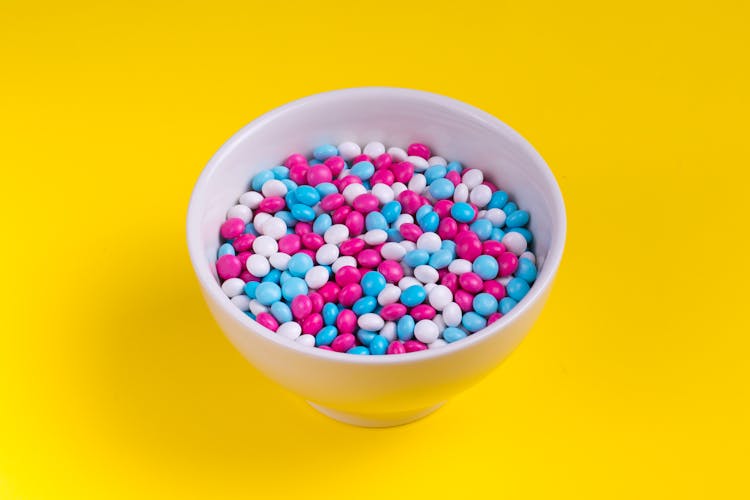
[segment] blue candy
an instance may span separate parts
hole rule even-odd
[[[388,241],[391,242],[400,242],[404,240],[403,236],[398,229],[392,228],[391,228],[386,231],[388,235]]]
[[[315,338],[315,346],[327,345],[331,344],[334,339],[338,336],[338,331],[336,327],[331,325],[323,327],[316,335]]]
[[[447,164],[447,171],[455,171],[459,173],[463,172],[463,167],[461,163],[456,161],[452,161]]]
[[[322,314],[325,325],[333,325],[338,317],[339,311],[338,307],[333,303],[328,302],[324,305],[322,309]]]
[[[323,163],[323,161],[317,159],[313,159],[309,161],[308,164],[310,166],[318,165]]]
[[[530,288],[529,283],[522,278],[516,277],[511,280],[506,286],[506,291],[509,297],[516,301],[520,301],[528,292]]]
[[[298,186],[295,182],[290,179],[282,179],[281,181],[286,187],[288,192],[296,190]]]
[[[217,254],[217,258],[219,258],[223,256],[224,255],[236,255],[236,253],[234,247],[229,243],[223,243],[219,248]]]
[[[443,332],[443,338],[446,342],[451,343],[464,338],[467,337],[467,333],[461,329],[456,327],[447,327]]]
[[[265,282],[259,284],[255,291],[256,300],[257,300],[262,304],[268,306],[280,300],[282,296],[281,288],[276,283],[270,282]]]
[[[330,215],[326,213],[323,213],[318,216],[313,224],[313,232],[317,234],[322,235],[332,226],[332,219]]]
[[[308,255],[303,253],[297,253],[290,258],[287,265],[287,271],[293,276],[299,277],[303,277],[307,271],[313,267],[313,262],[312,258]]]
[[[244,292],[249,298],[254,299],[256,296],[256,291],[261,282],[251,281],[245,284],[244,288]]]
[[[248,317],[253,320],[256,320],[256,316],[249,311],[244,311],[244,314]]]
[[[274,178],[278,180],[288,179],[289,177],[289,168],[285,166],[276,166],[271,169],[274,175]]]
[[[427,264],[430,258],[428,251],[416,249],[408,252],[404,255],[403,261],[409,266],[413,268],[422,265]]]
[[[327,195],[331,194],[338,193],[338,190],[334,184],[327,182],[323,182],[314,187],[318,192],[321,198]]]
[[[279,284],[281,273],[282,272],[277,269],[271,269],[269,273],[265,276],[263,277],[261,281],[264,282],[271,282]]]
[[[368,347],[373,338],[377,335],[376,332],[366,330],[362,329],[359,329],[356,335],[359,341]]]
[[[290,307],[284,302],[281,301],[273,303],[270,307],[271,314],[275,317],[280,324],[283,323],[289,322],[293,320],[293,316]]]
[[[490,238],[493,229],[494,229],[492,224],[489,220],[485,219],[478,219],[470,225],[470,230],[476,233],[480,240],[484,241]]]
[[[365,295],[373,297],[378,295],[386,286],[386,279],[382,273],[375,271],[369,271],[361,279],[361,283],[362,290]]]
[[[491,231],[490,239],[496,241],[501,241],[505,233],[502,229],[498,228],[493,228],[492,233]]]
[[[529,212],[522,210],[517,210],[510,213],[506,218],[505,225],[510,228],[519,228],[524,226],[528,224],[530,219]]]
[[[296,204],[297,204],[297,202],[295,194],[296,189],[292,189],[288,190],[284,198],[285,199],[285,203],[287,207],[290,207]]]
[[[415,219],[419,222],[423,216],[433,211],[433,207],[427,204],[428,205],[423,205],[416,211],[415,215]]]
[[[429,186],[429,192],[434,198],[438,200],[447,199],[453,196],[455,189],[454,184],[449,180],[444,178],[440,178],[432,182]]]
[[[281,289],[284,299],[290,302],[298,295],[306,295],[308,292],[308,286],[304,279],[297,277],[293,277],[285,281],[285,283],[281,285]]]
[[[533,235],[530,230],[520,227],[516,227],[508,230],[508,232],[516,232],[522,235],[526,240],[528,245],[529,244],[533,241]]]
[[[268,181],[274,179],[274,175],[273,171],[269,170],[264,170],[255,175],[252,179],[251,184],[252,190],[260,192],[263,185]]]
[[[518,209],[518,207],[516,203],[511,201],[511,202],[506,203],[502,208],[503,210],[506,214],[506,223],[507,221],[507,216],[509,216]]]
[[[291,212],[287,211],[280,211],[275,214],[275,216],[283,220],[287,227],[293,227],[298,221],[292,216]]]
[[[407,314],[398,320],[396,329],[398,338],[402,341],[406,341],[412,339],[413,337],[415,325],[415,321],[412,316]]]
[[[502,191],[497,191],[492,194],[490,201],[486,207],[488,210],[494,208],[498,208],[502,209],[508,201],[509,196],[506,192]]]
[[[479,255],[474,261],[472,267],[473,272],[480,276],[484,280],[490,280],[497,277],[499,270],[499,266],[497,260],[493,257],[489,255]]]
[[[479,314],[473,311],[464,314],[462,318],[461,323],[464,328],[470,332],[475,332],[480,330],[486,326],[487,320]]]
[[[282,285],[287,281],[293,277],[293,276],[288,270],[284,270],[281,274],[279,283]]]
[[[450,250],[442,249],[432,254],[430,257],[428,264],[432,267],[436,269],[442,269],[448,267],[454,259],[454,254]]]
[[[389,224],[394,223],[402,211],[402,207],[400,202],[394,200],[387,203],[382,207],[381,212],[384,217]]]
[[[463,202],[459,202],[454,204],[451,208],[450,212],[452,217],[458,222],[467,223],[473,220],[475,216],[475,211],[472,206],[467,203]]]
[[[376,229],[387,230],[389,229],[388,223],[386,219],[381,212],[369,212],[365,218],[365,224],[367,231]]]
[[[323,161],[330,157],[338,155],[338,149],[333,145],[329,144],[325,144],[319,146],[314,149],[313,153],[313,157],[317,160],[322,162]]]
[[[308,206],[312,206],[319,202],[321,198],[320,194],[314,187],[307,185],[301,185],[294,191],[294,195],[297,201],[298,202]]]
[[[412,285],[402,292],[400,300],[405,306],[409,307],[413,307],[420,304],[425,300],[426,296],[426,292],[424,288],[420,285]]]
[[[316,215],[315,211],[309,206],[300,203],[296,203],[291,206],[291,213],[297,220],[306,222],[310,222],[315,219]]]
[[[518,266],[514,274],[518,278],[520,278],[530,284],[536,280],[537,274],[537,269],[534,263],[529,259],[524,257],[518,260]]]
[[[370,353],[367,347],[363,346],[357,346],[350,348],[347,352],[348,354],[359,355],[369,355]]]
[[[499,305],[499,312],[504,315],[508,314],[517,304],[515,300],[509,297],[504,297],[506,298],[501,299]]]
[[[428,232],[433,232],[437,231],[439,225],[440,219],[437,213],[431,211],[423,216],[419,221],[419,225],[423,231]]]
[[[427,168],[424,173],[428,186],[433,182],[441,178],[444,178],[448,171],[446,166],[440,165],[434,165]]]
[[[450,251],[453,256],[455,257],[456,253],[456,245],[454,241],[450,240],[443,240],[441,244],[441,249]]]
[[[372,296],[367,296],[361,298],[355,302],[352,306],[352,310],[358,317],[364,314],[373,312],[376,308],[378,304],[376,298]]]
[[[498,311],[498,300],[493,296],[488,293],[478,293],[474,298],[472,303],[474,311],[487,318],[489,315]]]
[[[375,167],[371,162],[367,161],[361,161],[354,165],[350,171],[350,175],[355,175],[363,180],[367,180],[373,175],[375,171]]]
[[[375,355],[382,355],[386,354],[389,343],[387,339],[380,335],[375,335],[371,340],[369,346],[369,350],[370,354]]]
[[[257,237],[258,233],[256,229],[255,229],[253,224],[252,223],[248,223],[245,227],[244,233],[256,235]]]

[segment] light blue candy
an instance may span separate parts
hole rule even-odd
[[[275,214],[275,216],[283,220],[287,227],[293,227],[298,221],[292,216],[291,212],[287,211],[280,211]]]
[[[323,235],[332,225],[332,219],[330,215],[326,213],[323,213],[318,216],[313,224],[313,232],[319,235]]]
[[[480,240],[484,241],[490,238],[492,231],[494,228],[492,224],[489,220],[485,219],[478,219],[470,225],[470,230],[476,233]]]
[[[429,167],[425,170],[424,175],[426,179],[428,185],[437,180],[441,178],[444,178],[448,171],[446,166],[440,165],[436,165]]]
[[[264,282],[268,282],[279,283],[281,274],[281,271],[277,269],[271,269],[269,273],[265,276],[263,277],[261,281]]]
[[[296,199],[295,192],[297,190],[290,190],[289,189],[284,197],[286,206],[290,207],[298,203]]]
[[[515,300],[509,297],[504,297],[506,298],[501,299],[499,305],[499,310],[501,314],[505,315],[509,313],[517,304]]]
[[[293,277],[291,273],[286,270],[284,271],[283,271],[280,277],[279,283],[282,285],[287,281]]]
[[[483,316],[488,317],[489,315],[498,311],[498,300],[493,296],[487,293],[478,293],[474,298],[472,303],[474,311]]]
[[[248,223],[245,227],[244,233],[248,234],[252,234],[257,236],[258,234],[257,230],[255,229],[253,224],[252,223]]]
[[[406,253],[403,259],[406,264],[411,267],[414,268],[421,265],[427,264],[430,258],[429,253],[424,250],[416,249],[410,251]]]
[[[375,335],[371,340],[369,346],[369,350],[370,354],[375,355],[382,355],[386,354],[389,343],[387,339],[380,335]]]
[[[391,242],[400,242],[404,240],[403,236],[398,229],[392,228],[391,228],[387,230],[388,237],[388,241]]]
[[[338,335],[338,331],[336,327],[328,325],[324,327],[319,331],[315,337],[315,346],[327,345],[331,344]]]
[[[371,162],[367,161],[361,161],[354,165],[350,171],[350,174],[358,177],[363,180],[370,179],[375,172],[375,167]]]
[[[368,346],[372,340],[377,334],[376,332],[362,329],[359,329],[356,335],[359,341],[364,345]]]
[[[244,311],[244,314],[248,317],[253,320],[256,320],[256,316],[249,311]]]
[[[440,178],[432,182],[429,186],[429,192],[435,199],[439,200],[451,198],[454,194],[455,188],[454,184],[449,180],[444,178]]]
[[[400,300],[405,306],[409,307],[413,307],[420,304],[425,300],[426,296],[426,292],[424,288],[420,285],[412,285],[402,292]]]
[[[464,328],[470,332],[475,332],[480,330],[486,326],[487,321],[484,317],[477,313],[472,311],[464,314],[462,318],[461,323]]]
[[[507,217],[509,216],[514,212],[518,210],[518,207],[516,203],[511,201],[511,202],[506,203],[502,208],[502,209],[506,214],[506,224],[507,222]]]
[[[519,302],[528,292],[530,288],[529,283],[524,280],[524,279],[516,277],[511,280],[506,286],[506,291],[509,297]]]
[[[428,264],[432,267],[436,269],[442,269],[448,267],[454,259],[453,253],[449,250],[444,250],[442,249],[435,252],[430,256]]]
[[[502,207],[506,205],[509,197],[507,193],[499,190],[493,193],[491,197],[490,201],[486,207],[488,210],[492,208],[498,208],[502,209]]]
[[[415,321],[412,316],[407,314],[398,320],[397,325],[397,335],[400,341],[406,341],[412,339],[413,337],[415,325]]]
[[[373,297],[378,295],[386,286],[386,280],[383,274],[377,271],[370,271],[363,276],[360,283],[364,294],[365,295]]]
[[[456,253],[456,245],[454,241],[450,240],[443,240],[441,244],[441,249],[450,251],[453,256],[455,257]]]
[[[285,186],[287,188],[287,192],[296,190],[298,186],[295,182],[290,179],[282,179],[281,181]]]
[[[474,261],[472,267],[473,272],[480,276],[484,280],[490,280],[497,277],[499,270],[499,266],[497,260],[493,257],[489,255],[479,255]]]
[[[387,203],[382,207],[381,212],[384,217],[389,224],[394,223],[400,214],[401,216],[402,208],[400,202],[394,200]]]
[[[530,217],[528,212],[524,210],[516,210],[509,214],[506,218],[505,225],[509,228],[518,228],[528,225]]]
[[[251,185],[252,189],[256,191],[261,191],[263,185],[268,181],[274,179],[274,174],[272,170],[263,170],[257,174],[252,178]]]
[[[308,164],[310,166],[318,165],[323,163],[323,161],[317,159],[313,159],[309,161]]]
[[[256,299],[262,304],[268,306],[280,300],[282,296],[281,289],[276,283],[270,282],[265,282],[259,284],[255,292]]]
[[[312,206],[319,202],[321,198],[319,192],[313,187],[308,185],[299,186],[294,192],[294,195],[297,201],[298,202],[308,206]]]
[[[317,160],[322,162],[328,158],[338,155],[338,149],[333,145],[329,144],[325,144],[317,147],[313,150],[313,157]]]
[[[514,274],[518,278],[520,278],[530,284],[536,280],[537,274],[537,269],[535,264],[529,259],[524,257],[519,259],[517,268]]]
[[[364,314],[373,312],[377,306],[377,299],[372,296],[368,296],[358,299],[352,306],[352,310],[358,317]]]
[[[290,307],[286,303],[282,301],[274,302],[270,307],[270,312],[279,323],[289,322],[293,320],[293,316]]]
[[[433,211],[433,207],[428,204],[427,205],[423,205],[416,211],[415,215],[415,219],[419,222],[423,216]]]
[[[338,190],[335,185],[329,182],[323,182],[314,187],[318,192],[321,198],[330,194],[338,193]]]
[[[244,292],[248,297],[252,299],[256,298],[256,291],[258,287],[260,284],[260,282],[250,281],[245,284],[244,288]]]
[[[490,239],[496,241],[501,241],[505,234],[505,233],[502,229],[498,228],[493,228],[492,233],[491,231]]]
[[[234,247],[229,243],[223,243],[219,248],[217,254],[217,258],[219,258],[225,255],[236,255],[236,253]]]
[[[440,219],[437,213],[431,211],[423,216],[419,221],[419,225],[423,231],[428,232],[433,232],[437,231],[439,225]]]
[[[525,228],[520,227],[516,227],[516,228],[509,229],[508,232],[516,232],[522,235],[526,240],[528,245],[529,244],[533,241],[533,235],[531,231]]]
[[[447,171],[455,171],[459,173],[461,173],[462,172],[464,167],[463,166],[460,162],[456,161],[452,161],[447,164]]]
[[[359,355],[369,355],[370,353],[367,347],[363,346],[357,346],[350,348],[347,352],[348,354]]]
[[[474,219],[475,215],[474,209],[467,203],[463,202],[459,202],[454,204],[451,208],[451,215],[457,222],[467,223]]]
[[[299,277],[303,277],[307,271],[313,267],[313,262],[312,258],[308,255],[303,253],[297,253],[291,257],[289,261],[287,266],[287,270],[292,276]]]
[[[388,227],[388,223],[382,213],[378,212],[369,212],[365,218],[365,226],[368,231],[376,229],[385,230],[387,231]]]
[[[300,221],[309,222],[313,221],[315,219],[316,215],[315,211],[309,206],[305,205],[301,203],[297,203],[291,206],[291,212],[294,217],[295,218]]]
[[[297,277],[293,277],[288,280],[282,285],[281,284],[282,295],[284,299],[291,302],[296,296],[301,295],[306,295],[308,292],[308,286],[304,279]]]
[[[288,179],[289,177],[289,168],[285,166],[276,166],[271,169],[274,175],[274,178],[278,180]]]
[[[467,337],[467,333],[461,329],[456,327],[447,327],[443,332],[443,338],[446,342],[451,343],[464,338]]]
[[[325,325],[334,325],[339,313],[338,307],[333,303],[328,302],[324,305],[322,309],[322,314]]]

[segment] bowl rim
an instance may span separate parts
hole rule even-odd
[[[200,174],[194,186],[188,206],[186,231],[188,251],[193,269],[204,292],[210,294],[220,309],[244,326],[250,335],[259,335],[286,348],[297,351],[301,355],[316,357],[328,362],[387,365],[420,362],[451,355],[500,334],[517,321],[540,300],[551,286],[561,261],[565,244],[567,225],[565,205],[558,182],[546,162],[527,140],[509,126],[494,116],[476,107],[453,98],[427,91],[394,87],[369,86],[340,89],[314,94],[294,100],[260,115],[235,133],[212,156]],[[553,226],[548,253],[539,275],[527,294],[512,311],[490,325],[457,342],[450,343],[438,349],[427,349],[402,355],[362,356],[313,348],[280,336],[250,318],[231,303],[221,289],[220,284],[210,272],[203,259],[200,232],[201,215],[205,205],[204,192],[222,160],[245,138],[279,117],[309,104],[331,102],[342,98],[354,99],[363,97],[402,98],[418,99],[468,116],[516,141],[524,153],[543,166],[542,178],[553,189]]]

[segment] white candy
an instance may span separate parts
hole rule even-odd
[[[266,197],[284,197],[287,193],[287,188],[285,184],[279,180],[273,179],[264,183],[261,189],[262,194]]]
[[[501,209],[497,208],[493,208],[488,210],[487,209],[486,217],[493,225],[495,227],[500,227],[505,224],[506,216],[505,212]]]
[[[428,161],[421,157],[417,156],[408,156],[407,161],[411,163],[414,167],[416,172],[422,172],[429,167]]]
[[[250,298],[244,294],[243,294],[232,297],[230,300],[234,306],[243,311],[249,311]]]
[[[250,301],[249,306],[249,311],[253,314],[257,316],[259,314],[269,311],[268,307],[262,304],[258,301],[254,299]]]
[[[230,278],[225,281],[221,286],[223,292],[230,298],[237,296],[243,292],[245,283],[242,279],[238,278]]]
[[[414,277],[423,283],[435,283],[439,280],[439,275],[438,271],[434,268],[428,265],[419,265],[414,270]]]
[[[278,244],[275,239],[269,236],[263,235],[256,238],[253,242],[252,248],[256,255],[257,254],[265,257],[269,257],[278,251]]]
[[[400,161],[404,161],[405,159],[409,157],[403,149],[394,147],[392,148],[388,148],[388,153],[393,159],[394,162]]]
[[[371,193],[377,198],[381,205],[383,205],[395,199],[394,193],[392,188],[384,183],[379,183],[372,186]]]
[[[381,254],[384,260],[390,260],[401,261],[405,255],[407,251],[401,244],[394,242],[386,242],[381,248]]]
[[[278,240],[287,234],[287,225],[281,218],[277,217],[272,217],[264,223],[260,232],[264,235],[269,236],[276,240]]]
[[[424,250],[431,254],[435,252],[441,248],[442,240],[436,233],[432,232],[426,232],[418,237],[416,244],[416,249]]]
[[[421,174],[416,174],[408,181],[408,189],[417,193],[418,194],[422,194],[426,188],[427,182],[425,176]]]
[[[477,218],[486,218],[487,212],[487,210],[479,210],[477,214]]]
[[[253,219],[253,225],[256,231],[260,234],[262,234],[262,230],[263,224],[272,218],[272,215],[264,212],[259,212],[261,213],[256,213]]]
[[[442,339],[438,339],[428,345],[428,349],[436,349],[444,347],[448,344],[447,343],[446,341]]]
[[[252,219],[253,214],[251,209],[245,205],[239,204],[232,207],[227,211],[226,218],[229,219],[234,218],[238,218],[242,219],[245,224],[249,223]]]
[[[446,326],[441,314],[436,314],[432,321],[435,323],[441,333],[445,330]]]
[[[367,189],[361,184],[357,183],[354,183],[347,186],[343,190],[342,194],[347,202],[347,203],[351,205],[354,199],[363,194],[367,193]]]
[[[382,329],[384,325],[384,320],[379,315],[372,313],[366,313],[358,318],[358,323],[359,327],[365,330],[372,331],[378,331]]]
[[[348,239],[349,235],[349,230],[345,225],[341,224],[335,224],[325,231],[324,236],[324,240],[328,243],[335,245],[337,245]]]
[[[394,196],[396,198],[404,191],[408,189],[406,185],[400,182],[396,182],[391,185],[391,189],[393,190]]]
[[[340,156],[347,162],[357,156],[361,155],[361,149],[359,145],[350,141],[346,141],[339,144],[337,148]]]
[[[423,285],[417,279],[409,276],[405,276],[405,277],[400,280],[399,279],[398,286],[402,291],[405,290],[411,286],[416,285]]]
[[[476,205],[481,208],[486,206],[490,202],[492,195],[492,191],[487,185],[481,184],[471,189],[470,194],[469,200]]]
[[[506,285],[513,279],[513,275],[509,275],[509,276],[497,278],[496,281],[497,281],[504,286],[508,286]]]
[[[263,199],[263,197],[261,194],[255,191],[248,191],[240,196],[239,203],[248,207],[255,210]]]
[[[376,158],[386,152],[385,146],[379,142],[371,142],[366,144],[363,150],[364,154],[372,158]]]
[[[253,254],[247,259],[246,263],[246,267],[249,272],[254,276],[261,278],[267,275],[270,271],[270,265],[268,259],[262,255],[258,254]]]
[[[414,223],[414,219],[412,215],[408,214],[402,214],[397,217],[397,218],[393,225],[394,228],[399,229],[402,224],[409,223],[413,224]]]
[[[483,172],[478,169],[470,169],[465,171],[462,177],[462,183],[466,185],[470,190],[480,185],[484,181]]]
[[[527,248],[527,243],[525,238],[520,233],[514,232],[507,232],[503,237],[501,241],[507,250],[518,256],[525,252]]]
[[[420,320],[415,324],[414,333],[416,339],[426,344],[430,344],[436,341],[440,334],[440,333],[436,324],[429,320]]]
[[[365,233],[363,237],[364,241],[369,245],[376,245],[387,242],[388,236],[385,230],[379,229],[374,229]]]
[[[436,283],[435,283],[425,283],[423,287],[425,290],[428,295],[437,285]]]
[[[473,267],[472,263],[470,261],[463,259],[456,259],[451,262],[448,267],[448,271],[453,274],[460,275],[472,271]]]
[[[314,347],[315,345],[315,338],[313,335],[307,334],[303,334],[295,339],[295,341],[299,343],[308,347]]]
[[[413,268],[407,264],[402,260],[400,263],[404,276],[409,276],[409,277],[413,276]]]
[[[525,251],[519,256],[519,260],[521,258],[525,258],[529,260],[533,263],[535,264],[536,263],[536,259],[535,255],[531,252],[529,251]]]
[[[437,285],[428,293],[428,300],[431,306],[438,311],[443,311],[448,304],[452,303],[453,295],[450,289],[443,285]]]
[[[462,318],[463,314],[461,308],[457,303],[453,302],[449,302],[442,310],[442,316],[446,326],[453,327],[460,325]]]
[[[443,157],[437,156],[432,156],[428,161],[429,166],[441,165],[442,166],[447,166],[447,162]]]
[[[339,249],[337,245],[330,243],[326,243],[319,248],[316,253],[316,259],[319,264],[324,265],[331,265],[339,256]]]
[[[350,169],[344,168],[340,173],[338,177],[338,179],[342,179],[350,175]]]
[[[280,252],[272,254],[269,258],[270,264],[276,269],[280,271],[284,271],[287,269],[288,263],[291,258],[289,254]]]
[[[398,243],[407,251],[405,252],[409,252],[416,249],[416,243],[408,240],[404,240],[404,241]]]
[[[315,266],[306,272],[305,277],[304,278],[309,288],[317,290],[323,286],[328,282],[329,277],[329,273],[328,269],[322,266]]]
[[[454,202],[467,202],[469,195],[469,188],[465,184],[461,183],[461,184],[457,185],[454,192]]]
[[[301,333],[301,328],[300,324],[296,322],[291,321],[282,324],[279,326],[276,333],[282,336],[291,340],[294,340],[300,337]]]
[[[397,327],[396,322],[390,321],[385,323],[383,327],[378,334],[386,339],[389,343],[395,341],[397,334]]]
[[[406,151],[398,147],[392,147],[387,150],[388,154],[392,157],[393,162],[401,162],[407,159],[408,155]]]
[[[383,306],[389,304],[396,303],[399,299],[401,295],[401,289],[397,286],[393,284],[387,284],[385,288],[378,294],[377,299],[378,303]]]
[[[331,266],[334,273],[338,271],[340,268],[348,266],[357,267],[357,262],[355,257],[351,256],[342,256],[337,259]]]

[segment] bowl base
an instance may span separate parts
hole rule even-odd
[[[358,414],[345,412],[333,409],[308,401],[311,406],[319,412],[337,421],[351,425],[363,427],[378,428],[398,426],[410,423],[420,419],[434,412],[442,406],[444,402],[425,409],[387,414]]]

